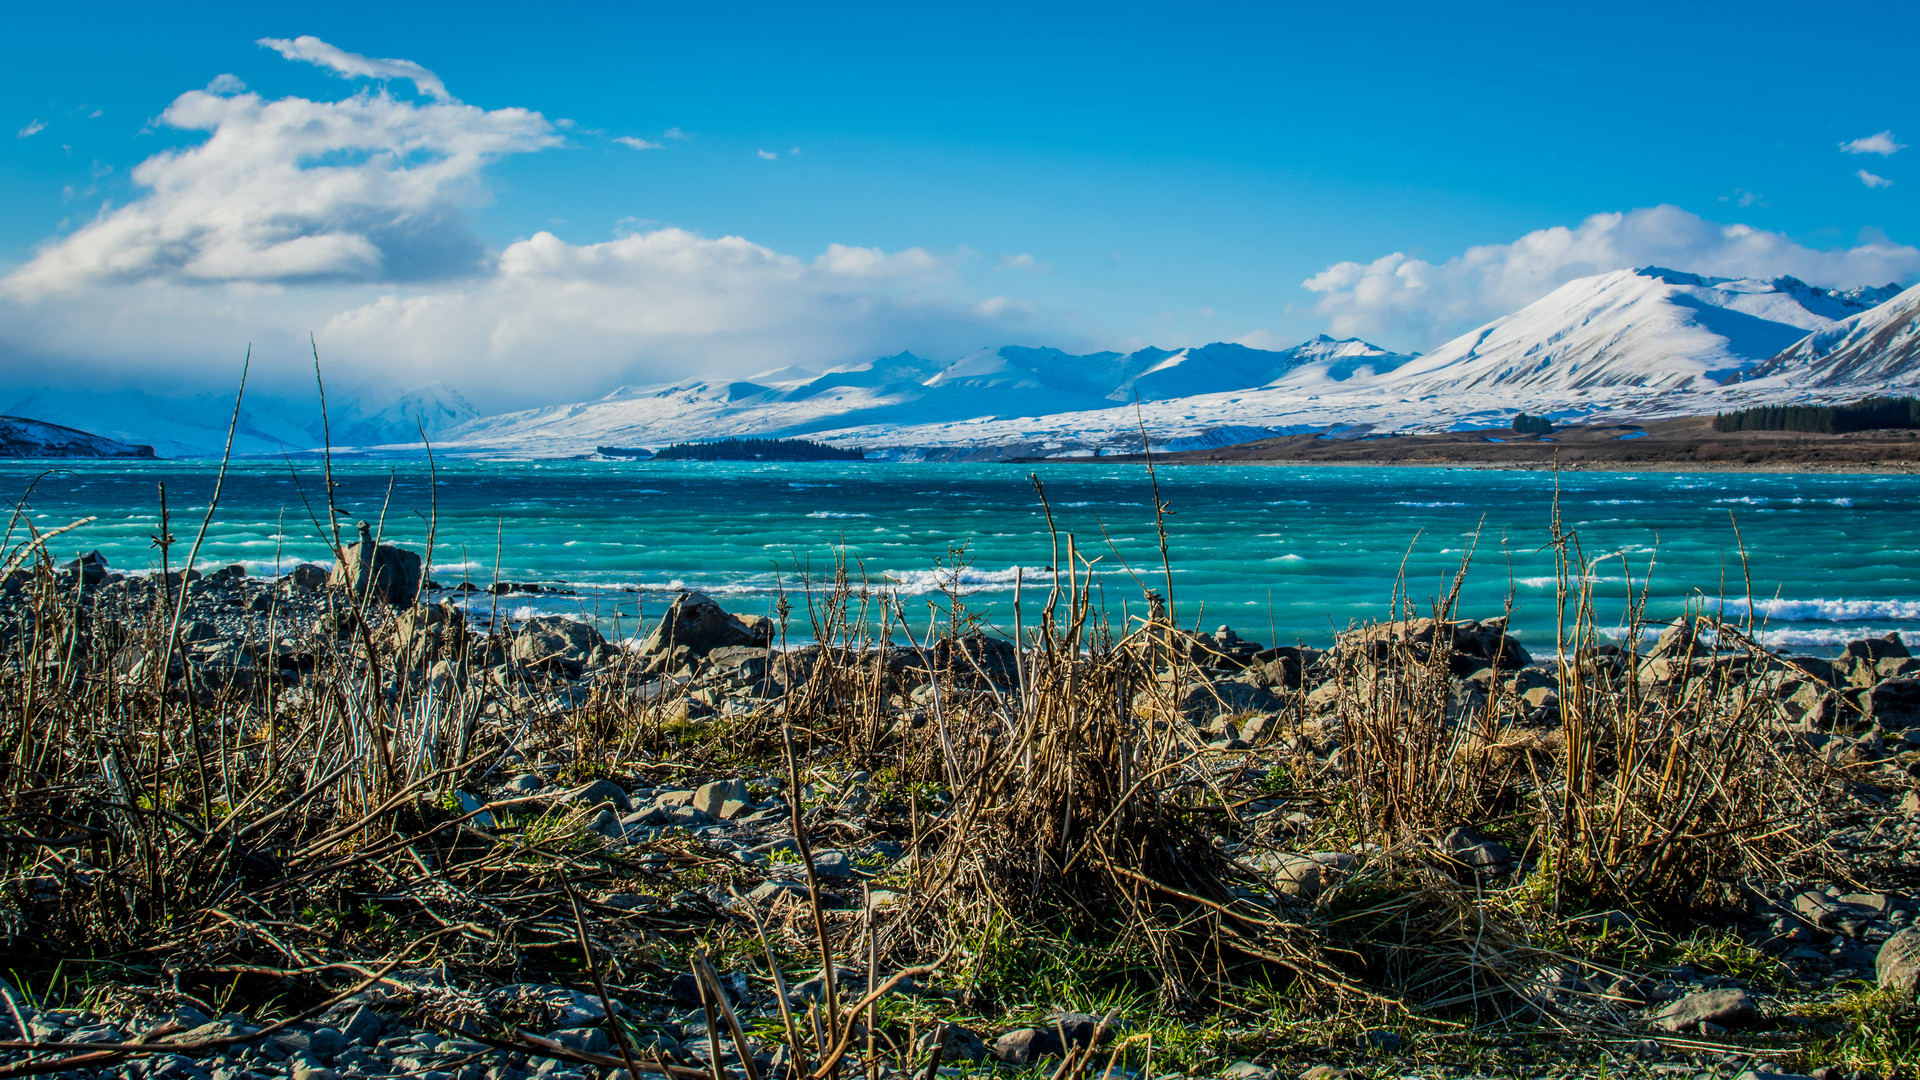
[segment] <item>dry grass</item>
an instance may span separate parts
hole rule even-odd
[[[781,654],[774,705],[748,717],[689,723],[689,686],[661,693],[637,659],[617,659],[585,698],[542,707],[555,682],[521,672],[526,698],[502,692],[504,640],[462,630],[430,649],[409,647],[379,605],[334,591],[310,672],[217,683],[179,646],[180,594],[154,589],[149,608],[105,620],[59,577],[36,536],[12,550],[0,644],[0,766],[8,951],[43,970],[57,958],[165,986],[213,1007],[276,994],[289,978],[320,994],[404,960],[494,979],[551,978],[613,992],[687,956],[719,1030],[745,1043],[701,945],[762,959],[771,979],[797,956],[866,970],[874,994],[782,1020],[795,1061],[822,1076],[844,1051],[906,1059],[870,1043],[886,969],[942,980],[959,1003],[978,1002],[1009,937],[1029,944],[1094,938],[1108,956],[1137,958],[1161,1007],[1197,1008],[1247,985],[1286,986],[1304,1009],[1413,1013],[1441,1023],[1504,1021],[1621,1028],[1626,1014],[1597,990],[1607,966],[1560,949],[1563,916],[1618,906],[1652,917],[1713,901],[1726,883],[1797,859],[1833,777],[1820,762],[1794,752],[1765,681],[1779,665],[1736,627],[1703,625],[1745,653],[1684,656],[1704,677],[1672,685],[1643,682],[1638,609],[1629,611],[1626,653],[1603,651],[1590,565],[1572,534],[1555,531],[1561,566],[1557,728],[1526,727],[1496,675],[1485,698],[1462,697],[1453,595],[1436,601],[1423,618],[1352,629],[1303,688],[1286,692],[1277,728],[1340,745],[1331,756],[1279,740],[1249,751],[1218,751],[1179,713],[1183,689],[1221,677],[1196,663],[1198,640],[1164,614],[1116,627],[1096,607],[1089,562],[1066,537],[1064,567],[1014,648],[985,646],[955,594],[943,623],[914,630],[896,598],[842,566],[781,598],[782,633],[801,625],[819,648]],[[789,771],[796,839],[820,825],[797,794],[827,764],[890,771],[908,792],[903,903],[884,916],[826,913],[815,881],[804,917],[768,925],[747,909],[619,912],[579,900],[595,888],[732,880],[719,861],[692,842],[664,840],[646,855],[581,839],[579,823],[504,801],[465,810],[455,801],[518,752],[562,747],[572,776],[690,777],[753,759]],[[1524,873],[1476,877],[1436,846],[1461,824],[1507,836]],[[1319,895],[1291,896],[1264,855],[1319,847],[1356,855]],[[1288,835],[1264,833],[1247,803],[1263,798],[1312,809],[1313,824]],[[670,1072],[680,1067],[638,1058],[626,1043],[612,1063]],[[158,658],[129,679],[124,659]]]

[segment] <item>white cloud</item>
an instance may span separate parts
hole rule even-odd
[[[1892,186],[1894,181],[1874,174],[1862,168],[1856,174],[1859,180],[1867,187],[1871,189],[1885,188]]]
[[[24,139],[33,136],[47,127],[47,123],[36,118],[20,129],[17,134],[17,138]]]
[[[778,160],[779,154],[762,149],[757,151],[758,156],[764,160]]]
[[[1593,215],[1573,228],[1558,226],[1530,233],[1511,243],[1477,246],[1437,264],[1396,252],[1368,262],[1338,262],[1302,284],[1321,296],[1316,306],[1334,335],[1377,338],[1382,345],[1427,348],[1483,322],[1514,311],[1575,278],[1618,269],[1654,265],[1715,276],[1768,277],[1789,274],[1820,285],[1850,285],[1912,282],[1920,273],[1920,249],[1875,239],[1849,248],[1811,249],[1782,234],[1743,225],[1712,222],[1675,206],[1661,206]]]
[[[676,140],[687,140],[693,137],[676,126],[668,128],[663,134],[664,138]]]
[[[795,146],[790,148],[789,153],[791,155],[801,155],[801,147]]]
[[[631,136],[615,136],[613,141],[636,150],[644,150],[660,148],[662,144]]]
[[[415,62],[401,59],[377,59],[343,50],[311,35],[304,35],[291,39],[262,38],[255,43],[274,50],[290,60],[303,61],[330,69],[344,78],[403,79],[413,82],[418,92],[441,102],[453,102],[442,81],[436,74]]]
[[[1905,147],[1895,141],[1890,130],[1839,144],[1843,152],[1853,154],[1862,154],[1871,153],[1886,156],[1892,155]]]
[[[240,93],[246,91],[246,84],[236,76],[230,73],[224,73],[215,77],[205,88],[208,93],[219,95],[228,95]]]
[[[1015,270],[1036,273],[1047,273],[1053,271],[1053,266],[1049,263],[1037,260],[1034,256],[1028,253],[1010,255],[1004,254],[998,256],[995,267],[997,271]]]
[[[956,269],[967,255],[834,244],[812,258],[782,253],[739,237],[713,238],[624,217],[613,240],[576,245],[543,231],[490,253],[467,224],[465,209],[485,198],[484,166],[500,157],[560,145],[563,137],[539,114],[519,108],[488,111],[455,102],[403,101],[371,89],[336,102],[192,91],[173,101],[158,123],[206,136],[197,144],[155,154],[132,171],[138,197],[47,243],[0,284],[0,396],[16,401],[36,387],[85,385],[102,395],[115,385],[228,389],[234,359],[252,342],[263,392],[305,393],[312,374],[304,334],[314,329],[331,378],[348,385],[376,375],[408,387],[443,380],[492,411],[597,396],[613,386],[717,373],[738,375],[790,363],[832,365],[911,348],[939,355],[1009,338],[1039,317],[1034,306],[1003,296],[975,303]]]
[[[342,279],[379,282],[444,278],[481,270],[485,252],[465,220],[463,209],[483,197],[477,174],[493,158],[555,146],[560,140],[540,114],[522,109],[483,110],[460,103],[418,105],[367,92],[336,103],[293,97],[268,102],[251,93],[228,97],[193,90],[176,99],[160,119],[173,128],[211,133],[200,145],[155,155],[135,168],[131,177],[146,193],[134,203],[107,211],[70,236],[48,244],[2,283],[11,291],[32,294],[155,277],[194,282]]]

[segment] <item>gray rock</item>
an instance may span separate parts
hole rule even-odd
[[[1278,1073],[1274,1070],[1249,1061],[1242,1060],[1229,1066],[1220,1073],[1221,1080],[1277,1080]]]
[[[354,1010],[340,1026],[341,1033],[350,1041],[364,1045],[371,1045],[386,1025],[378,1013],[363,1005]]]
[[[739,618],[729,613],[704,593],[693,591],[679,594],[660,623],[639,648],[640,655],[658,663],[664,662],[679,649],[684,648],[692,658],[704,657],[718,649],[732,647],[765,648],[772,642],[772,622],[764,617]]]
[[[974,1031],[961,1025],[948,1024],[942,1063],[979,1062],[987,1060],[993,1056],[993,1052],[982,1038]],[[915,1045],[916,1053],[923,1059],[932,1051],[934,1031],[930,1030],[922,1033]]]
[[[347,589],[356,599],[364,596],[375,602],[398,607],[412,605],[422,585],[421,556],[389,544],[375,544],[369,523],[361,521],[358,528],[358,541],[346,546],[343,559],[336,563],[327,581],[330,587]]]
[[[611,1050],[611,1043],[604,1028],[597,1026],[556,1030],[544,1036],[570,1049],[589,1053],[604,1054]]]
[[[601,779],[572,790],[558,797],[557,801],[568,804],[588,805],[610,805],[621,813],[627,813],[632,809],[625,791],[609,780]]]
[[[1877,981],[1880,987],[1911,997],[1920,991],[1920,929],[1907,928],[1889,937],[1880,947],[1875,962]]]
[[[544,778],[536,773],[528,772],[517,775],[506,783],[505,787],[509,790],[525,794],[537,792],[546,786]]]
[[[750,796],[746,782],[740,778],[706,783],[696,790],[691,804],[694,808],[713,817],[725,820],[738,815],[738,806],[734,815],[729,815],[723,812],[729,802],[743,806],[750,804]]]
[[[1485,837],[1469,826],[1460,826],[1450,831],[1442,840],[1441,847],[1454,859],[1478,871],[1489,872],[1503,871],[1511,865],[1513,858],[1511,851],[1500,841]]]
[[[808,896],[808,889],[805,884],[791,881],[770,880],[762,883],[746,894],[748,900],[758,904],[772,903],[784,898],[789,898],[804,902]]]
[[[841,878],[854,876],[856,872],[854,861],[846,852],[830,850],[815,853],[813,857],[813,868],[816,875],[828,878]]]
[[[591,661],[595,650],[605,645],[605,640],[593,626],[564,616],[542,616],[528,620],[513,641],[512,657],[515,661],[532,667],[575,673],[583,671]]]
[[[995,1039],[990,1047],[991,1054],[1002,1063],[1017,1066],[1033,1065],[1045,1058],[1062,1056],[1064,1050],[1058,1033],[1050,1029],[1035,1027],[1023,1027],[1006,1032]]]
[[[1741,1029],[1753,1025],[1759,1018],[1757,1005],[1744,989],[1724,988],[1693,993],[1681,998],[1662,1009],[1652,1019],[1653,1025],[1669,1032],[1679,1033],[1697,1030],[1701,1024],[1711,1024],[1729,1030]]]

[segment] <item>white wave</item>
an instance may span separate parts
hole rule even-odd
[[[842,519],[869,518],[873,516],[868,513],[824,511],[815,511],[805,515],[810,518],[825,519]]]
[[[1877,620],[1920,621],[1920,601],[1849,599],[1818,599],[1804,600],[1768,599],[1753,601],[1752,612],[1755,616],[1790,622],[1832,622]],[[1748,613],[1749,605],[1745,599],[1733,599],[1723,602],[1722,613],[1735,615]]]
[[[1421,508],[1458,507],[1464,507],[1468,503],[1452,501],[1398,501],[1392,505]]]
[[[882,575],[895,585],[893,591],[903,595],[923,595],[949,590],[965,595],[990,591],[1007,591],[1013,588],[1017,578],[1023,578],[1026,583],[1036,585],[1050,585],[1055,575],[1046,567],[1031,566],[1023,568],[1011,567],[1005,570],[985,570],[969,567],[903,571],[887,571]]]

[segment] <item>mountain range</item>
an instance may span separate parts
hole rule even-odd
[[[822,371],[788,367],[741,379],[702,379],[615,390],[596,400],[481,417],[458,391],[438,383],[411,391],[373,382],[329,400],[331,444],[385,454],[416,453],[423,430],[438,452],[471,457],[591,456],[597,446],[644,447],[723,437],[800,437],[865,447],[876,456],[896,458],[1001,458],[1018,455],[1082,456],[1139,449],[1144,433],[1156,448],[1189,449],[1308,432],[1424,431],[1503,424],[1520,410],[1566,419],[1628,419],[1704,413],[1747,404],[1835,400],[1920,386],[1920,287],[1818,288],[1794,278],[1729,279],[1650,266],[1586,276],[1421,355],[1395,353],[1358,339],[1321,336],[1280,351],[1222,342],[1199,347],[1076,354],[1010,344],[941,360],[904,353]],[[219,452],[232,400],[76,393],[32,395],[5,409],[150,445],[169,457]],[[245,454],[319,446],[324,435],[314,405],[250,397],[235,447]]]

